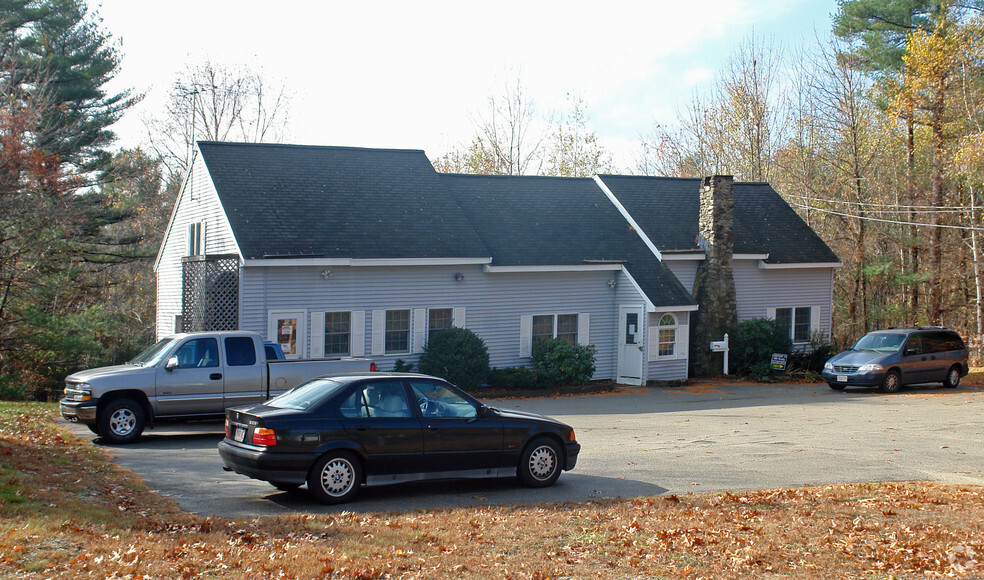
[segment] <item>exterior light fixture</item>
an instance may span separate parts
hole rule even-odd
[[[613,289],[616,287],[617,283],[615,279],[609,279],[607,283],[609,287]]]
[[[454,274],[454,280],[459,282],[463,281],[465,277],[462,273],[459,272]]]
[[[321,272],[321,276],[324,280],[328,280],[332,278],[333,274],[334,273],[330,270],[326,269]]]

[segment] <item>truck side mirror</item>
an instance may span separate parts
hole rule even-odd
[[[165,368],[168,371],[172,371],[179,366],[179,361],[177,356],[172,356],[167,362]]]

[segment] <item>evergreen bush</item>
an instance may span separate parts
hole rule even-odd
[[[595,371],[594,359],[596,351],[594,345],[580,345],[572,344],[562,339],[547,339],[534,343],[532,351],[532,360],[534,369],[542,386],[565,385],[579,385],[589,382]]]
[[[792,350],[792,342],[788,333],[788,328],[774,319],[756,318],[740,322],[736,329],[734,338],[730,340],[729,365],[736,374],[748,376],[767,376],[771,371],[771,357],[773,353],[790,354]]]
[[[490,368],[487,348],[483,340],[470,330],[462,328],[449,328],[436,333],[429,339],[419,360],[417,366],[420,372],[440,377],[465,390],[470,390],[480,387],[489,376]]]

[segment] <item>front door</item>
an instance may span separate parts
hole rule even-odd
[[[643,381],[644,345],[642,324],[644,311],[642,307],[635,307],[621,306],[619,310],[619,330],[618,371],[617,382],[622,384],[641,385]]]
[[[268,321],[268,332],[267,339],[278,343],[287,359],[305,358],[306,338],[305,310],[298,311],[270,311]]]

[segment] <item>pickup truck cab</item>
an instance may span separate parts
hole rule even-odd
[[[329,359],[285,360],[278,345],[265,342],[259,334],[241,331],[178,334],[164,338],[125,364],[82,371],[67,377],[64,395],[60,402],[61,415],[69,421],[82,423],[110,443],[126,443],[137,439],[148,425],[153,426],[156,419],[182,419],[222,417],[227,407],[261,402],[314,377],[330,374],[370,371],[374,365],[368,359]]]

